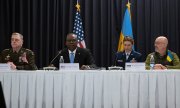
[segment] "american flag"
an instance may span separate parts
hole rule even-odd
[[[76,8],[77,8],[75,18],[73,32],[74,33],[77,35],[78,41],[78,47],[85,48],[86,48],[85,42],[84,39],[84,33],[83,28],[82,21],[80,13],[80,6],[78,2],[77,1]]]

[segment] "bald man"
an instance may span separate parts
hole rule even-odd
[[[168,44],[168,40],[167,38],[163,36],[158,36],[160,37],[157,37],[154,44],[155,48],[155,52],[149,54],[146,59],[145,64],[146,62],[146,69],[150,69],[150,61],[151,55],[153,55],[155,60],[154,70],[158,70],[171,69],[180,69],[180,63],[179,58],[176,53],[173,52],[167,49]]]
[[[78,47],[77,45],[78,43],[77,35],[72,33],[68,33],[70,34],[67,34],[66,40],[66,44],[67,48],[64,48],[59,55],[59,57],[58,57],[54,60],[50,66],[54,66],[58,68],[59,68],[59,60],[60,56],[63,56],[65,64],[66,63],[79,63],[79,68],[83,70],[86,69],[95,68],[96,66],[95,67],[95,62],[92,55],[88,49]],[[73,60],[71,57],[73,54]]]

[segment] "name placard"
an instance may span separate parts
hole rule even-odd
[[[125,70],[145,70],[145,63],[143,62],[137,62],[135,63],[126,63],[125,66]]]
[[[60,63],[59,66],[59,70],[79,70],[79,63]]]
[[[0,63],[0,70],[9,70],[7,71],[11,70],[10,65],[6,63]]]
[[[56,67],[43,67],[43,70],[56,70]]]
[[[117,66],[112,66],[107,68],[109,69],[107,70],[123,70],[123,67]]]

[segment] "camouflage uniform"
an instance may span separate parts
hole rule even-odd
[[[159,53],[155,52],[149,54],[146,59],[145,64],[146,62],[146,69],[150,69],[150,61],[151,55],[154,55],[155,63],[156,64],[161,64],[166,67],[168,68],[166,69],[180,69],[180,63],[179,58],[176,53],[172,52],[173,51],[167,50],[170,51],[171,55],[172,53],[173,59],[170,63],[167,59],[167,52],[166,55],[162,56],[159,55]]]
[[[35,64],[35,59],[34,54],[31,50],[23,48],[22,48],[18,51],[20,52],[13,52],[13,49],[6,49],[1,52],[0,62],[3,63],[12,62],[16,65],[16,69],[19,70],[36,70],[37,68],[37,66]],[[26,56],[28,63],[22,61],[21,57],[25,52],[26,54]]]

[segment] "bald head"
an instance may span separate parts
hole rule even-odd
[[[156,38],[155,43],[155,51],[159,53],[161,54],[159,55],[164,55],[166,52],[168,43],[168,39],[164,36],[160,36]]]
[[[159,42],[165,44],[167,47],[168,43],[168,39],[164,36],[160,36],[156,38],[155,42]]]

